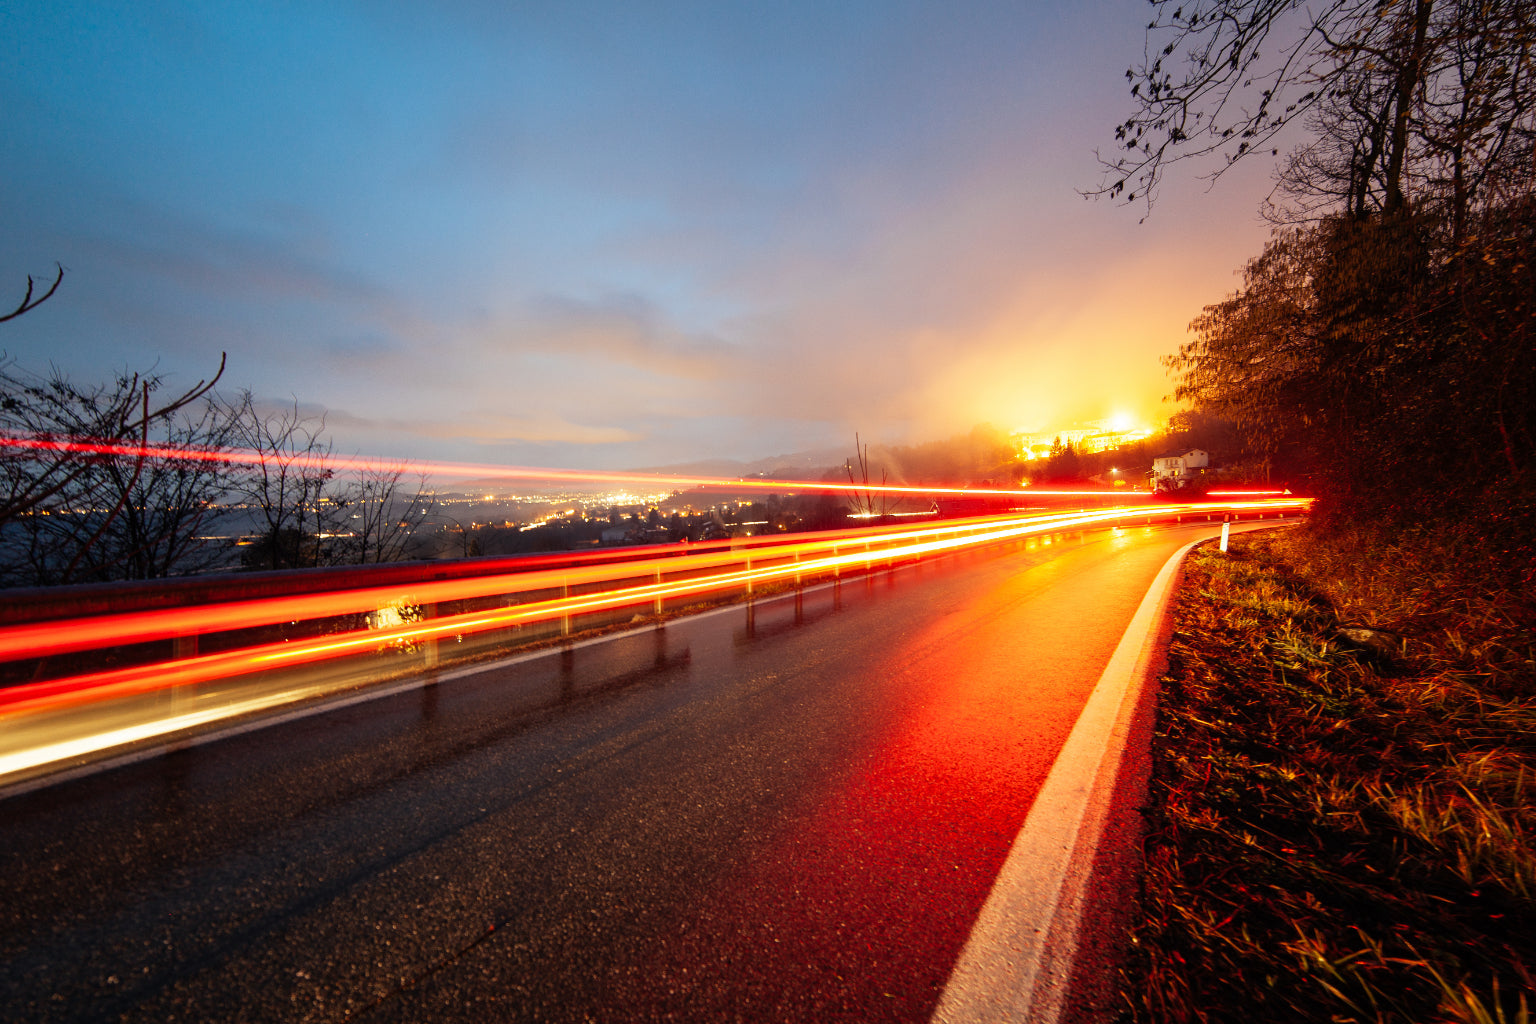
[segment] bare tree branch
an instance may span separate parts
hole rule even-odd
[[[29,275],[27,279],[26,291],[22,300],[16,309],[6,315],[0,315],[0,322],[4,322],[18,317],[40,305],[52,297],[62,282],[65,271],[61,264],[58,264],[56,277],[46,292],[38,298],[33,299],[34,279]]]

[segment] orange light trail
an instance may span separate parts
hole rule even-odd
[[[467,578],[249,600],[18,625],[0,629],[0,661],[47,656],[215,632],[369,612],[388,606],[420,605],[613,582],[627,578],[712,569],[757,557],[790,557],[827,551],[853,544],[895,544],[975,530],[974,519],[954,525],[884,530],[849,530],[820,533],[812,540],[778,541],[776,537],[744,550],[725,547],[699,554],[676,554],[663,557],[631,560],[617,564],[595,560],[589,564]],[[1081,517],[1077,513],[1032,517],[1031,523],[1050,524]],[[0,705],[4,705],[9,690],[0,691]]]
[[[1206,492],[1207,497],[1239,497],[1252,498],[1285,496],[1291,493],[1287,490],[1219,490]]]
[[[520,604],[442,615],[382,628],[357,629],[308,639],[255,645],[0,687],[0,780],[20,778],[134,744],[394,678],[436,664],[436,654],[422,655],[420,645],[561,619],[563,634],[578,617],[648,604],[659,614],[667,601],[720,593],[752,594],[756,586],[778,582],[822,582],[970,547],[1039,535],[1204,516],[1306,512],[1311,499],[1291,498],[1179,504],[1159,503],[1060,513],[1006,514],[906,527],[831,531],[797,536],[625,551],[577,558],[558,566],[534,558],[526,571],[248,600],[222,600],[204,605],[64,619],[0,628],[0,663],[148,642],[475,598],[524,598]],[[349,665],[345,658],[389,652],[385,664],[372,659]],[[322,664],[339,664],[337,671],[288,671]],[[169,692],[170,701],[134,699]],[[242,582],[232,578],[227,591],[233,598]]]
[[[0,662],[237,629],[468,599],[534,593],[578,586],[602,586],[597,592],[536,600],[504,608],[452,615],[386,629],[364,629],[308,640],[277,643],[7,687],[0,691],[0,708],[9,713],[58,706],[243,675],[277,666],[324,660],[398,644],[463,635],[808,576],[824,576],[848,568],[919,558],[1025,536],[1144,519],[1245,511],[1304,511],[1310,500],[1228,502],[1224,504],[1147,505],[1067,513],[985,517],[913,529],[839,531],[745,549],[717,551],[452,580],[70,619],[0,628]],[[702,572],[706,575],[667,581],[664,576]]]

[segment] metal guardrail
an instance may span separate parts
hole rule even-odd
[[[248,575],[147,585],[74,588],[0,596],[0,749],[0,778],[74,756],[93,730],[120,745],[403,675],[428,671],[490,649],[569,636],[579,630],[659,617],[689,605],[854,576],[955,550],[1042,535],[1185,519],[1296,514],[1306,509],[1307,499],[1184,504],[1160,504],[983,517],[893,528],[874,528],[567,554]]]

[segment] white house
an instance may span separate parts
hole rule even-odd
[[[1202,449],[1189,449],[1185,451],[1160,455],[1154,459],[1151,475],[1153,491],[1167,491],[1184,489],[1192,485],[1199,476],[1203,476],[1209,465],[1209,454]]]

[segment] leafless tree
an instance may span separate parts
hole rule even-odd
[[[1127,70],[1133,113],[1115,129],[1116,151],[1101,159],[1106,177],[1090,193],[1152,203],[1168,166],[1189,158],[1214,157],[1213,177],[1255,152],[1278,156],[1282,132],[1293,124],[1308,129],[1280,173],[1280,190],[1290,201],[1275,208],[1293,218],[1332,213],[1358,218],[1373,214],[1395,216],[1417,198],[1434,197],[1449,204],[1458,223],[1481,197],[1495,202],[1502,181],[1530,176],[1536,19],[1528,0],[1153,0],[1143,63]]]
[[[234,434],[245,467],[238,477],[237,489],[263,533],[249,560],[251,567],[269,569],[386,562],[401,559],[413,531],[435,506],[425,474],[417,474],[415,490],[408,494],[401,485],[412,469],[407,462],[382,460],[362,465],[347,477],[339,471],[323,416],[305,415],[297,404],[267,410],[246,390],[229,407],[237,425]]]
[[[164,575],[192,551],[197,528],[220,490],[217,460],[182,458],[216,450],[218,438],[206,435],[206,397],[225,369],[222,356],[217,374],[161,403],[153,400],[164,385],[164,377],[124,371],[106,385],[78,385],[56,368],[43,378],[9,363],[0,367],[0,560],[8,582],[40,584]]]
[[[850,493],[850,503],[853,514],[860,517],[884,516],[889,510],[888,492],[881,490],[877,501],[870,483],[870,467],[867,444],[862,444],[860,437],[856,432],[856,457],[860,468],[856,477],[851,459],[845,462],[845,469],[853,489]],[[882,489],[886,485],[887,475],[882,468],[880,485]]]
[[[410,468],[406,462],[379,462],[359,469],[346,488],[346,505],[350,510],[351,535],[346,546],[348,560],[363,564],[400,560],[414,531],[432,512],[436,504],[435,497],[427,487],[427,474],[417,473],[414,493],[407,498],[400,485]]]
[[[0,322],[8,321],[24,314],[40,305],[54,295],[62,282],[65,272],[63,266],[58,264],[56,277],[46,292],[40,296],[34,298],[33,294],[35,286],[34,280],[29,274],[24,296],[16,309],[9,313],[0,316]]]
[[[318,565],[327,560],[321,543],[325,525],[335,526],[339,507],[325,492],[335,473],[330,463],[331,443],[324,433],[324,418],[304,415],[295,400],[290,407],[266,409],[245,389],[229,405],[230,416],[236,424],[234,436],[247,465],[234,487],[262,528],[262,539],[256,550],[253,567],[275,569]]]
[[[118,552],[110,556],[122,567],[121,578],[151,579],[226,567],[229,547],[205,540],[201,536],[228,517],[226,505],[240,467],[224,456],[232,447],[236,426],[221,403],[203,398],[162,423],[161,454],[145,460],[133,483],[122,462],[108,463],[103,469],[110,473],[115,491],[129,494],[113,533]]]

